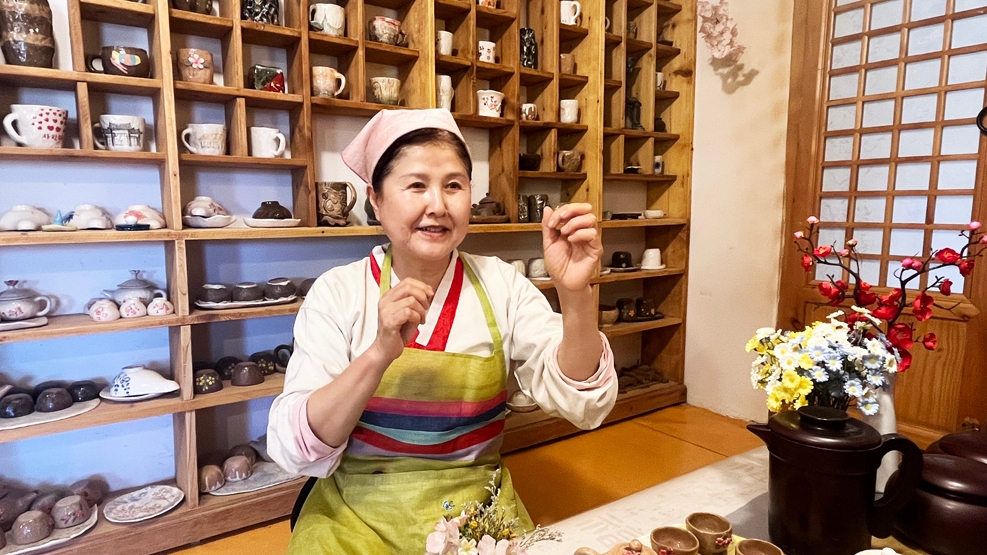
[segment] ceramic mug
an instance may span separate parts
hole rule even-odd
[[[91,319],[97,322],[104,322],[115,321],[121,317],[119,309],[115,302],[109,299],[91,299],[86,305],[85,309]]]
[[[314,66],[312,69],[312,92],[313,96],[326,98],[337,97],[344,91],[346,84],[346,80],[345,76],[334,68],[325,66]]]
[[[655,88],[658,90],[665,90],[665,81],[663,72],[657,71],[656,72]]]
[[[489,117],[501,117],[501,113],[504,94],[498,91],[490,90],[477,90],[478,104],[478,115]]]
[[[582,154],[578,151],[574,150],[559,150],[557,157],[557,163],[560,171],[565,172],[578,172],[581,167]]]
[[[581,12],[581,4],[575,0],[562,0],[560,3],[560,13],[561,23],[567,25],[577,25]]]
[[[560,56],[560,72],[567,74],[574,74],[576,70],[575,56],[570,53],[561,53]]]
[[[452,102],[455,95],[451,76],[445,75],[438,75],[436,78],[437,107],[451,111],[452,107]]]
[[[653,165],[654,174],[658,175],[662,175],[664,173],[663,156],[661,155],[655,155]]]
[[[221,124],[199,124],[191,123],[181,134],[181,140],[190,153],[208,155],[224,155],[226,152],[226,126]]]
[[[532,103],[525,103],[521,105],[520,114],[520,119],[523,121],[534,121],[538,120],[538,108],[536,104]]]
[[[628,38],[637,39],[638,29],[637,23],[633,21],[629,21],[627,25],[627,34]]]
[[[272,351],[276,361],[276,369],[281,372],[284,372],[293,354],[293,346],[289,344],[283,344],[278,346]]]
[[[93,140],[97,149],[104,150],[130,152],[142,151],[145,129],[145,121],[143,117],[135,116],[106,114],[99,117],[99,122],[93,125]]]
[[[436,33],[436,50],[439,55],[452,55],[453,49],[453,35],[450,31],[438,30]]]
[[[609,32],[611,24],[610,18],[606,17],[604,19],[604,31]]]
[[[54,106],[19,104],[12,104],[10,113],[3,118],[3,125],[8,135],[19,144],[33,148],[61,148],[64,138],[65,125],[67,120],[68,111]],[[16,120],[18,130],[15,130],[13,125]]]
[[[345,9],[341,6],[334,4],[318,3],[312,4],[309,8],[309,21],[312,28],[324,34],[335,36],[343,36],[345,29]]]
[[[397,20],[384,16],[377,16],[369,23],[369,37],[371,41],[378,42],[390,45],[396,45],[402,42],[404,38],[403,34],[400,30],[401,22]]]
[[[489,8],[496,8],[497,6],[497,0],[477,0],[477,4],[484,7]]]
[[[527,271],[527,277],[532,278],[543,278],[549,276],[548,272],[545,266],[545,262],[543,258],[533,258],[529,260]]]
[[[662,269],[666,266],[662,262],[661,250],[658,248],[648,248],[650,249],[645,249],[642,258],[642,269],[646,269],[655,270]]]
[[[285,136],[277,128],[263,127],[250,127],[251,145],[251,156],[262,158],[275,158],[279,157],[284,153],[287,143]]]
[[[579,119],[579,101],[575,99],[565,99],[560,101],[560,122],[564,123],[573,124],[578,123]]]
[[[389,105],[397,105],[399,101],[399,95],[401,86],[401,82],[398,78],[382,77],[375,77],[370,79],[372,91],[376,102]]]
[[[703,555],[712,555],[720,553],[726,553],[733,539],[731,523],[722,516],[710,513],[692,513],[686,517],[686,527],[698,540],[700,545],[699,552]],[[643,314],[639,312],[639,316],[654,316],[654,310],[649,314]]]
[[[317,182],[319,223],[329,225],[346,225],[347,218],[357,199],[357,191],[351,183],[338,181],[334,182]]]
[[[183,48],[177,50],[176,59],[178,64],[179,74],[182,81],[203,84],[213,84],[214,70],[213,56],[208,50],[192,48]]]
[[[633,259],[631,253],[627,251],[615,251],[612,255],[610,267],[615,268],[633,268]]]
[[[108,46],[101,48],[99,55],[91,54],[86,56],[86,66],[89,72],[135,77],[149,77],[151,72],[150,62],[148,54],[144,49],[124,46]]]
[[[478,41],[478,57],[479,61],[489,63],[495,63],[495,55],[496,43],[489,41]]]

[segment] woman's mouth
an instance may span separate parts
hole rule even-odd
[[[433,238],[437,238],[442,236],[450,230],[444,226],[422,226],[415,229],[421,233],[427,237]]]

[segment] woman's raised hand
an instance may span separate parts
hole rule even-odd
[[[425,321],[426,315],[434,294],[432,288],[421,281],[411,278],[406,278],[382,295],[378,302],[378,328],[375,343],[381,355],[389,361],[393,361],[400,356],[405,345],[416,337],[417,327]]]
[[[597,269],[603,250],[591,205],[587,203],[571,203],[563,206],[556,210],[546,206],[542,219],[543,249],[546,268],[557,287],[572,291],[580,290],[588,286]]]

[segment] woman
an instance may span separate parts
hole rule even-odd
[[[511,266],[493,257],[472,256],[456,251],[468,231],[471,203],[471,162],[465,142],[449,112],[444,110],[386,110],[378,113],[343,152],[343,162],[368,184],[367,194],[391,244],[376,248],[368,258],[327,271],[312,287],[295,321],[295,350],[288,366],[284,390],[270,409],[268,452],[286,470],[321,478],[306,500],[293,532],[289,554],[402,553],[420,555],[435,523],[471,500],[489,501],[485,488],[499,466],[509,361],[515,361],[518,381],[543,409],[586,429],[599,425],[615,403],[617,386],[609,344],[596,327],[597,311],[589,282],[603,253],[589,205],[571,204],[556,211],[546,208],[542,224],[546,267],[556,283],[563,314],[554,313],[541,293]],[[506,468],[501,472],[501,500],[530,529],[531,521],[515,494]]]

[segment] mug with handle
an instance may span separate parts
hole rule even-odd
[[[226,151],[226,126],[222,124],[193,124],[188,125],[182,132],[180,138],[185,147],[193,154],[216,155],[224,155]]]
[[[561,14],[561,23],[568,25],[576,25],[581,14],[581,4],[575,0],[563,0],[560,2]]]
[[[275,158],[281,156],[284,152],[287,145],[287,141],[284,134],[280,132],[277,128],[265,127],[250,127],[251,143],[251,155],[255,157],[264,158]]]
[[[346,80],[345,76],[334,68],[326,66],[314,66],[312,69],[312,94],[317,97],[329,98],[332,97],[337,97],[342,94],[346,86]]]
[[[40,105],[12,104],[10,113],[3,118],[3,125],[8,135],[21,145],[33,148],[62,148],[68,111],[59,107]],[[18,129],[16,131],[13,125],[16,120]]]

